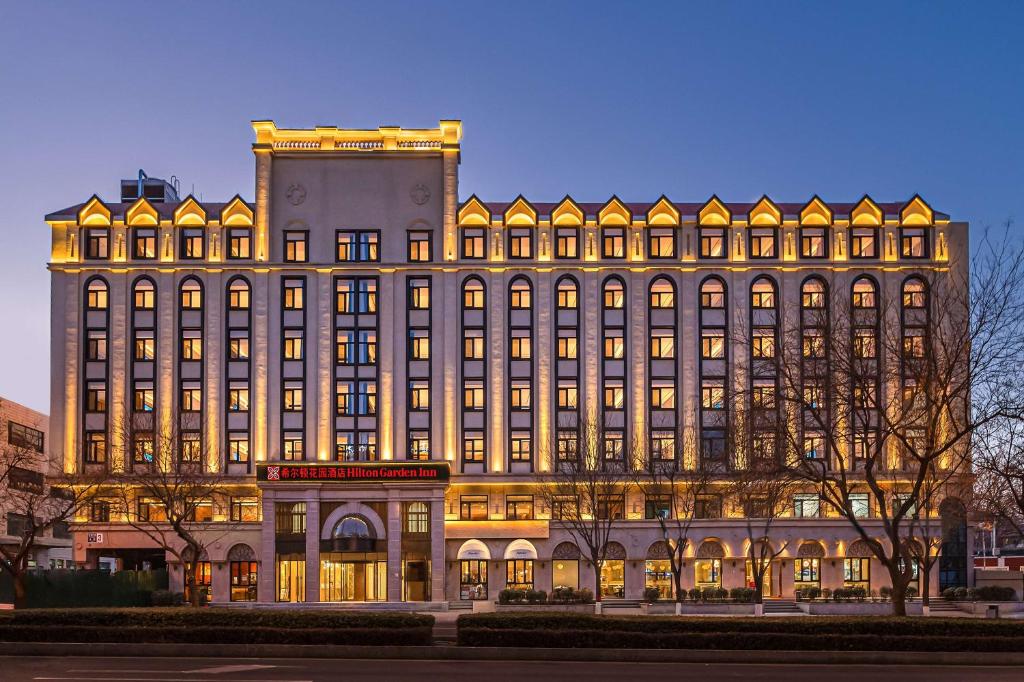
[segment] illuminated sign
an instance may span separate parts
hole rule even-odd
[[[357,483],[376,482],[423,482],[427,483],[448,482],[450,475],[450,468],[447,462],[372,462],[370,463],[321,463],[302,464],[298,463],[264,464],[257,465],[257,480],[263,482],[286,482],[290,483],[315,482]]]

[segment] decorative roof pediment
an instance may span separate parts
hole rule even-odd
[[[646,218],[648,226],[678,226],[680,222],[680,214],[678,210],[672,202],[662,195],[656,203],[648,210]]]
[[[830,207],[816,195],[801,209],[800,216],[800,224],[811,226],[830,226],[833,222],[833,213]]]
[[[508,208],[504,213],[503,220],[505,226],[536,226],[537,222],[537,213],[535,208],[520,194]]]
[[[85,205],[78,211],[78,224],[85,226],[109,226],[111,223],[111,211],[106,205],[97,195],[93,195]]]
[[[139,197],[128,209],[125,213],[125,224],[131,226],[155,226],[159,225],[159,214],[155,207],[144,197]]]
[[[207,215],[205,210],[193,196],[189,195],[174,211],[174,224],[180,226],[202,226],[206,224],[207,220]]]
[[[246,202],[237,193],[234,198],[224,206],[220,214],[220,223],[224,226],[252,226],[254,223],[254,216],[253,212]]]
[[[850,212],[850,224],[856,226],[880,226],[884,221],[884,211],[867,195],[865,195]]]
[[[473,194],[460,208],[458,212],[458,224],[464,226],[489,226],[491,222],[491,210]]]
[[[629,226],[632,222],[632,214],[622,201],[614,195],[598,212],[598,222],[600,225],[617,226]]]
[[[713,195],[698,212],[698,224],[704,226],[727,226],[731,224],[732,220],[731,212],[728,208],[717,196]]]
[[[934,225],[934,213],[930,206],[923,199],[920,195],[916,194],[901,208],[900,215],[900,223],[903,225]]]
[[[753,226],[777,226],[781,225],[782,219],[782,212],[780,208],[765,195],[758,201],[750,211],[748,217],[748,225]]]
[[[565,226],[578,227],[583,225],[585,221],[585,213],[582,209],[570,196],[566,195],[560,203],[551,211],[550,218],[551,225],[556,226]]]

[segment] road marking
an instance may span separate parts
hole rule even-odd
[[[197,678],[193,677],[172,678],[168,677],[82,677],[78,676],[72,677],[57,677],[39,676],[31,679],[39,681],[51,681],[72,680],[98,682],[196,682]],[[261,679],[255,681],[251,678],[226,680],[218,679],[218,682],[313,682],[312,680],[290,679]]]
[[[273,665],[257,664],[238,664],[234,665],[225,665],[179,671],[188,674],[194,673],[199,674],[216,674],[238,672],[244,672],[272,668],[277,667]]]

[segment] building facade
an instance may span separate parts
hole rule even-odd
[[[804,203],[679,202],[663,196],[652,202],[556,202],[459,200],[461,122],[444,120],[433,130],[278,129],[272,121],[256,121],[256,201],[201,202],[151,178],[123,182],[121,202],[92,199],[46,216],[52,231],[52,412],[55,455],[69,473],[147,465],[155,431],[170,429],[207,472],[221,479],[230,501],[216,504],[202,520],[216,536],[200,571],[216,600],[436,602],[495,598],[502,587],[590,586],[594,573],[536,493],[536,485],[570,450],[582,418],[600,423],[604,456],[621,460],[636,442],[646,457],[680,457],[682,440],[698,441],[705,456],[728,458],[723,418],[733,388],[755,383],[777,391],[778,377],[751,375],[731,338],[747,324],[772,337],[828,288],[881,298],[921,286],[920,274],[948,271],[952,253],[967,254],[967,228],[915,197],[905,202]],[[815,500],[799,499],[773,531],[787,547],[771,567],[768,593],[788,597],[800,585],[882,587],[888,577],[845,520],[827,516]],[[621,501],[601,584],[606,597],[640,598],[646,586],[669,587],[655,504],[633,491]],[[708,499],[692,529],[685,586],[747,586],[743,521],[724,499]],[[86,565],[113,556],[124,565],[159,565],[168,558],[100,505],[76,525],[75,557]],[[945,582],[967,581],[965,539],[962,561],[950,551]],[[117,434],[127,421],[135,425],[131,442]]]

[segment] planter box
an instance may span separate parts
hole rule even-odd
[[[682,604],[680,613],[683,615],[753,615],[755,611],[755,605],[752,603],[741,603],[737,604],[729,603],[696,603],[688,602]],[[667,613],[675,613],[675,605],[674,604],[667,604],[668,609]]]
[[[849,602],[815,601],[811,602],[802,601],[797,603],[797,607],[809,615],[831,615],[854,616],[866,615],[875,616],[887,616],[892,614],[892,602]],[[922,606],[920,599],[906,603],[906,610],[908,615],[922,615]]]
[[[978,616],[985,616],[989,605],[998,605],[1000,617],[1010,614],[1024,611],[1024,602],[1014,601],[984,601],[968,602],[949,602],[956,605],[961,611]]]
[[[504,612],[522,612],[533,611],[551,613],[568,613],[591,614],[595,614],[595,604],[502,604],[494,603],[494,610],[499,613]]]

